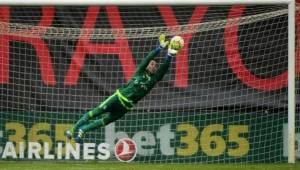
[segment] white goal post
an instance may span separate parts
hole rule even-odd
[[[295,59],[295,1],[293,0],[186,0],[188,1],[180,0],[140,0],[136,1],[132,0],[0,0],[0,5],[15,6],[49,5],[64,6],[72,5],[73,6],[96,5],[126,5],[130,6],[141,5],[198,5],[257,5],[272,5],[277,4],[284,5],[288,5],[288,163],[295,163],[296,156],[295,155],[295,114],[296,110],[295,95],[296,92],[295,87],[295,72],[296,68]]]

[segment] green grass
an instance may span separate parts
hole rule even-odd
[[[300,164],[156,164],[134,163],[104,162],[97,162],[93,161],[85,162],[70,162],[38,161],[0,161],[0,170],[300,170]]]

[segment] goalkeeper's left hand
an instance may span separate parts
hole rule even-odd
[[[163,34],[162,33],[159,37],[159,41],[160,45],[161,48],[165,48],[168,47],[169,41],[166,41],[166,36]]]
[[[176,48],[176,45],[172,44],[176,42],[172,41],[174,42],[171,41],[169,45],[168,52],[168,54],[174,57],[175,57],[178,52],[183,48],[183,46],[180,48]]]

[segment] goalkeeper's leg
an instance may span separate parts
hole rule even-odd
[[[77,131],[79,127],[83,126],[83,125],[88,123],[90,119],[94,118],[93,117],[91,113],[94,113],[96,116],[96,114],[100,115],[104,113],[105,113],[103,109],[104,108],[94,108],[94,109],[86,113],[75,123],[71,129],[71,130],[66,131],[66,136],[70,139],[74,136],[76,131]]]
[[[96,129],[107,125],[110,123],[115,121],[121,118],[126,113],[122,112],[124,113],[108,113],[106,114],[101,118],[97,120],[92,121],[87,124],[84,125],[79,128],[80,131],[82,131],[82,133],[85,133]]]
[[[104,126],[119,119],[124,116],[125,113],[129,111],[129,109],[124,107],[119,100],[117,95],[113,95],[108,101],[103,104],[102,104],[100,108],[103,108],[106,114],[102,115],[102,117],[101,118],[97,120],[91,121],[88,123],[86,123],[78,128],[78,134],[75,138],[75,142],[80,143],[81,143],[85,133],[96,129]],[[94,115],[92,115],[92,117],[97,117]],[[99,114],[96,115],[99,116]]]
[[[117,120],[121,118],[125,113],[120,113],[122,114],[117,113],[113,114],[111,113],[107,113],[109,114],[106,114],[101,118],[97,120],[92,121],[87,124],[84,125],[80,127],[79,128],[77,136],[75,138],[75,142],[78,143],[82,143],[82,140],[85,134],[86,133],[90,131],[94,130],[107,125],[108,124]]]
[[[109,107],[106,105],[110,104],[112,99],[115,95],[115,94],[108,98],[102,103],[97,107],[90,111],[84,114],[74,125],[71,129],[66,131],[65,133],[68,138],[71,139],[73,137],[74,137],[76,131],[77,133],[78,129],[78,128],[88,123],[89,123],[89,121],[95,117],[99,116],[107,112]]]

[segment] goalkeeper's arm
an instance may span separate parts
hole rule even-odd
[[[160,66],[154,76],[154,80],[156,81],[160,81],[166,73],[167,72],[171,62],[172,58],[174,58],[180,50],[181,49],[174,49],[172,44],[170,44],[169,47],[168,52],[165,58],[165,60]]]
[[[154,50],[149,53],[145,58],[138,66],[135,74],[143,73],[151,60],[153,60],[160,52],[163,48],[167,47],[169,42],[167,41],[165,41],[165,35],[161,34],[159,38],[160,45]]]

